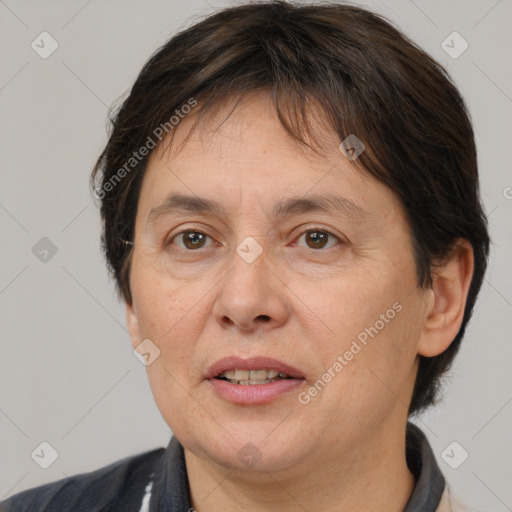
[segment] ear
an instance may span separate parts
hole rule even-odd
[[[135,312],[133,302],[130,304],[126,302],[126,320],[128,329],[132,343],[132,347],[135,349],[139,345],[142,340],[140,334],[138,319]]]
[[[445,351],[456,337],[462,323],[468,293],[474,270],[474,258],[472,246],[467,240],[457,240],[449,257],[438,267],[433,271],[433,282],[428,303],[426,307],[424,327],[418,346],[418,354],[427,357],[434,357]]]

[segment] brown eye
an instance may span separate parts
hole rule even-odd
[[[299,240],[304,237],[308,248],[315,249],[322,249],[326,247],[329,242],[329,239],[334,239],[334,241],[339,240],[334,235],[326,231],[319,230],[313,229],[305,232],[299,239]]]
[[[182,243],[176,243],[177,246],[183,249],[193,250],[200,249],[204,247],[206,242],[210,237],[202,232],[194,230],[185,230],[172,238],[170,242],[171,243],[175,241],[179,241]]]

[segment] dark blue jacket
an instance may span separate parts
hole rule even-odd
[[[183,448],[176,438],[172,437],[167,449],[161,448],[123,459],[93,472],[78,475],[21,492],[0,503],[0,512],[139,512],[147,486],[151,482],[150,512],[189,512],[193,510],[189,494],[189,486]],[[407,429],[407,463],[416,480],[416,485],[405,512],[436,512],[446,485],[445,480],[439,469],[429,444],[421,430],[409,422]]]

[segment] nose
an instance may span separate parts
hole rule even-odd
[[[253,262],[248,262],[236,252],[233,257],[231,270],[224,277],[220,283],[219,292],[213,307],[213,313],[216,320],[224,329],[237,329],[246,333],[260,329],[272,329],[283,325],[287,320],[291,308],[287,298],[286,285],[279,277],[278,270],[272,267],[264,251]]]

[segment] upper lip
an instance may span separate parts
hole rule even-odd
[[[238,369],[250,370],[267,369],[275,370],[286,374],[291,377],[300,379],[305,377],[300,370],[275,359],[267,357],[256,357],[245,359],[234,356],[223,358],[212,364],[205,374],[205,379],[209,379],[214,378],[226,371]]]

